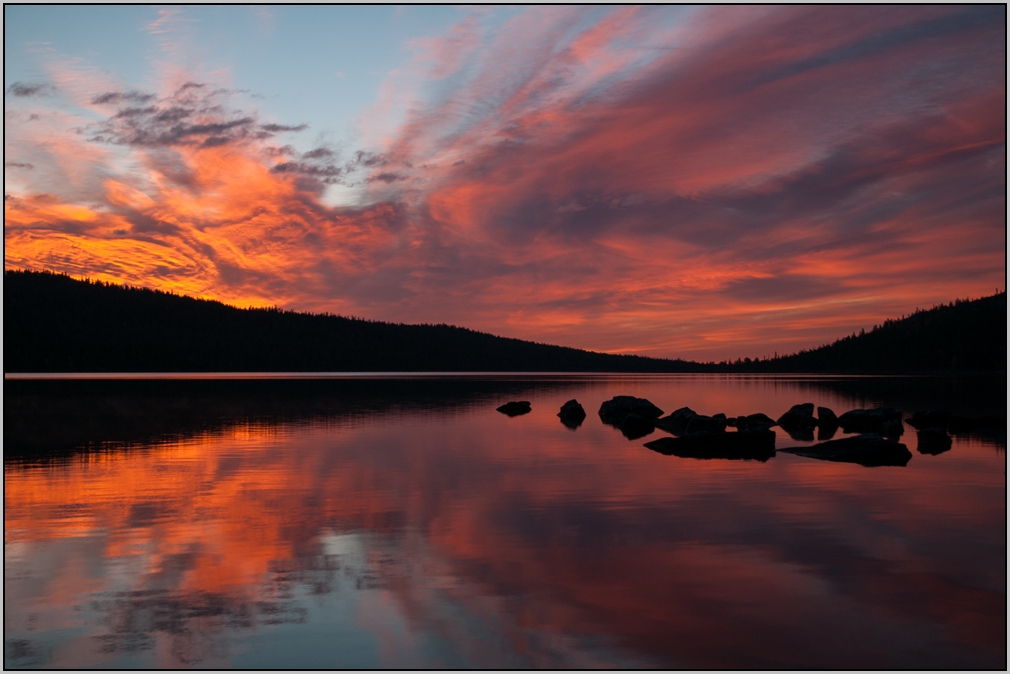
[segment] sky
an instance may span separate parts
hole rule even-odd
[[[449,323],[501,335],[594,350],[708,361],[796,352],[938,303],[1006,290],[1006,18],[1004,6],[273,7],[33,6],[4,7],[5,269],[38,269],[215,299],[241,306],[271,306],[405,323]]]

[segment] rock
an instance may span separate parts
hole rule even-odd
[[[838,417],[838,423],[846,433],[861,433],[868,432],[886,435],[890,437],[899,436],[903,433],[903,427],[901,423],[901,412],[893,408],[878,407],[871,409],[856,409],[845,413]]]
[[[655,421],[655,426],[679,436],[690,433],[716,433],[725,431],[727,420],[724,414],[712,416],[699,415],[689,408],[685,407],[679,409],[672,414]]]
[[[818,420],[817,418],[818,426],[817,440],[822,441],[832,440],[838,428],[838,419],[834,412],[830,408],[824,407],[817,407]]]
[[[775,456],[775,432],[768,429],[750,431],[709,433],[692,433],[677,437],[665,437],[645,444],[646,447],[662,454],[685,458],[755,460],[764,462]]]
[[[838,419],[834,412],[830,408],[818,406],[817,409],[818,425],[822,427],[829,427],[833,426],[837,428],[838,424]]]
[[[782,427],[791,439],[799,441],[814,441],[814,428],[805,426],[795,426],[790,425]]]
[[[575,398],[566,402],[561,408],[557,416],[560,418],[562,423],[567,427],[573,429],[578,428],[582,423],[587,415],[583,407]]]
[[[824,460],[856,463],[867,467],[886,466],[905,466],[912,457],[911,453],[904,444],[883,438],[876,433],[864,433],[857,436],[828,441],[808,447],[783,450],[802,456]]]
[[[796,404],[776,421],[782,427],[814,428],[818,422],[813,418],[814,407],[813,403]]]
[[[923,411],[916,411],[910,418],[906,420],[908,424],[917,429],[931,428],[946,430],[949,416],[946,412],[933,410],[925,410]]]
[[[599,416],[604,423],[611,425],[619,426],[629,414],[636,414],[647,419],[656,419],[662,415],[663,411],[654,405],[648,400],[631,396],[616,396],[610,400],[603,402],[599,411]]]
[[[767,429],[773,426],[777,425],[776,421],[761,412],[736,418],[736,426],[740,429]]]
[[[652,419],[648,419],[640,415],[632,413],[626,416],[623,421],[619,426],[622,433],[630,440],[638,439],[652,433],[655,429]]]
[[[952,439],[944,430],[936,428],[924,428],[917,431],[917,436],[918,440],[917,451],[922,454],[937,455],[950,450],[952,446]]]
[[[721,417],[699,415],[689,420],[686,428],[687,434],[698,433],[721,433],[725,431],[727,425],[725,417]]]
[[[683,407],[676,410],[668,416],[663,418],[669,421],[669,423],[674,423],[685,424],[690,420],[700,415],[688,407]]]
[[[528,401],[514,401],[501,405],[496,410],[511,417],[526,414],[531,412],[531,403]]]
[[[818,428],[817,439],[820,441],[824,441],[831,440],[834,436],[838,429],[837,424],[829,426],[822,424]]]

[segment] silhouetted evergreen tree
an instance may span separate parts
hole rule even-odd
[[[501,337],[448,325],[407,325],[269,309],[238,309],[215,301],[201,300],[158,291],[73,279],[68,276],[44,272],[6,271],[4,275],[4,366],[6,372],[311,371],[319,372],[462,371],[587,371],[666,372],[697,371],[700,366],[682,361],[604,354]]]
[[[501,337],[448,325],[407,325],[269,309],[238,309],[218,302],[178,296],[163,292],[74,279],[49,272],[6,271],[4,275],[4,368],[6,372],[285,371],[299,372],[488,371],[713,372],[958,372],[1006,370],[1006,293],[971,301],[962,300],[912,314],[812,350],[786,356],[715,364],[604,354]]]

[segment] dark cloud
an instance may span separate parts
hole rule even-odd
[[[328,164],[320,165],[307,162],[286,162],[275,165],[271,170],[277,173],[292,173],[316,178],[325,184],[334,184],[340,182],[344,172],[343,168]]]
[[[40,84],[34,84],[19,82],[13,82],[5,91],[5,93],[18,97],[44,96],[55,90],[52,85],[39,83]]]
[[[808,71],[850,61],[868,58],[885,51],[906,46],[913,43],[946,36],[957,32],[987,27],[998,21],[1005,24],[1005,9],[997,7],[974,7],[917,22],[897,26],[890,30],[884,30],[804,59],[799,60],[762,75],[753,82],[753,86],[760,86]]]
[[[91,102],[95,105],[117,105],[126,102],[142,104],[156,99],[155,94],[148,94],[136,91],[129,91],[127,92],[110,92],[102,94],[93,98]]]
[[[329,158],[334,156],[334,152],[326,147],[319,147],[303,154],[302,157],[305,159],[320,159]]]
[[[362,166],[368,168],[384,165],[388,163],[388,159],[382,155],[364,151],[357,151],[355,154],[354,164],[357,166]]]
[[[380,181],[388,184],[406,179],[405,177],[399,174],[392,172],[384,172],[368,178],[368,182],[373,182]]]
[[[298,132],[308,128],[308,125],[304,123],[297,125],[284,125],[271,123],[269,124],[261,125],[261,129],[266,132],[272,134],[287,132]]]
[[[266,140],[280,133],[303,131],[308,125],[260,124],[253,115],[227,109],[218,102],[218,97],[229,92],[223,89],[206,91],[206,85],[188,81],[171,96],[160,100],[154,95],[134,91],[105,93],[91,100],[95,104],[119,106],[129,104],[120,108],[111,118],[90,127],[90,141],[151,148],[184,146],[207,148],[217,147],[236,142]]]
[[[321,185],[340,184],[351,186],[358,184],[355,177],[359,171],[380,167],[389,163],[388,158],[379,154],[363,151],[356,151],[351,159],[340,164],[338,154],[329,148],[319,147],[302,154],[298,153],[288,146],[284,146],[285,151],[271,151],[272,156],[290,156],[293,160],[279,163],[272,167],[272,172],[296,175],[316,181]],[[406,179],[406,177],[392,172],[383,172],[378,175],[366,178],[364,182],[368,183],[379,181],[387,184]]]
[[[14,162],[5,162],[4,165],[5,167],[14,168],[19,168],[23,169],[30,170],[34,169],[34,165],[30,163]]]

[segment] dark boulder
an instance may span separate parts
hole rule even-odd
[[[662,418],[669,424],[677,424],[686,425],[690,420],[699,416],[695,411],[688,407],[683,407]]]
[[[834,412],[830,408],[817,406],[818,425],[822,427],[829,427],[833,426],[837,428],[838,424],[838,419]]]
[[[750,431],[709,433],[692,433],[677,437],[666,437],[644,444],[648,448],[665,455],[685,458],[755,460],[764,462],[775,456],[775,432],[768,429]]]
[[[782,427],[783,429],[789,436],[793,440],[809,442],[814,440],[814,428],[806,426],[796,426],[788,425]]]
[[[561,408],[557,416],[560,418],[562,423],[567,427],[573,429],[578,428],[582,423],[587,415],[583,407],[575,398],[566,402]]]
[[[667,416],[656,420],[655,426],[679,436],[690,433],[706,433],[723,432],[728,424],[725,414],[720,414],[713,416],[700,415],[689,408],[685,407],[679,409]]]
[[[838,418],[838,423],[845,433],[876,433],[891,438],[900,437],[904,431],[901,419],[901,412],[893,408],[878,407],[871,409],[856,409],[845,413]]]
[[[924,428],[917,431],[917,438],[918,440],[917,451],[922,454],[937,455],[950,450],[952,446],[952,439],[944,430],[936,428]]]
[[[926,410],[922,411],[916,411],[911,417],[906,420],[908,424],[917,429],[931,428],[936,429],[947,429],[949,415],[946,412],[933,410]]]
[[[630,440],[635,440],[650,434],[655,430],[653,420],[634,413],[626,416],[619,426],[622,433]]]
[[[735,426],[740,429],[767,429],[773,426],[777,425],[775,420],[762,413],[757,413],[749,415],[737,417]]]
[[[725,431],[727,425],[725,416],[711,416],[697,415],[689,420],[686,426],[686,433],[690,434],[695,433],[721,433]]]
[[[616,396],[610,400],[603,402],[599,411],[599,416],[604,423],[611,425],[620,426],[629,414],[636,414],[647,419],[656,419],[662,415],[663,411],[646,399],[629,396]]]
[[[817,437],[818,441],[824,441],[831,440],[837,432],[838,428],[837,424],[833,425],[828,425],[820,424],[818,428]]]
[[[531,412],[531,403],[528,401],[514,401],[501,405],[496,410],[511,417],[526,414]]]
[[[818,422],[813,418],[814,407],[813,403],[796,404],[776,420],[780,427],[808,428],[812,428],[816,426]]]
[[[824,407],[817,407],[818,420],[817,418],[818,426],[817,440],[822,441],[832,440],[838,428],[838,419],[834,412],[830,408]]]
[[[828,441],[807,447],[785,450],[800,456],[832,461],[856,463],[867,467],[886,466],[905,466],[913,456],[904,444],[884,438],[874,433],[864,433],[857,436]]]

